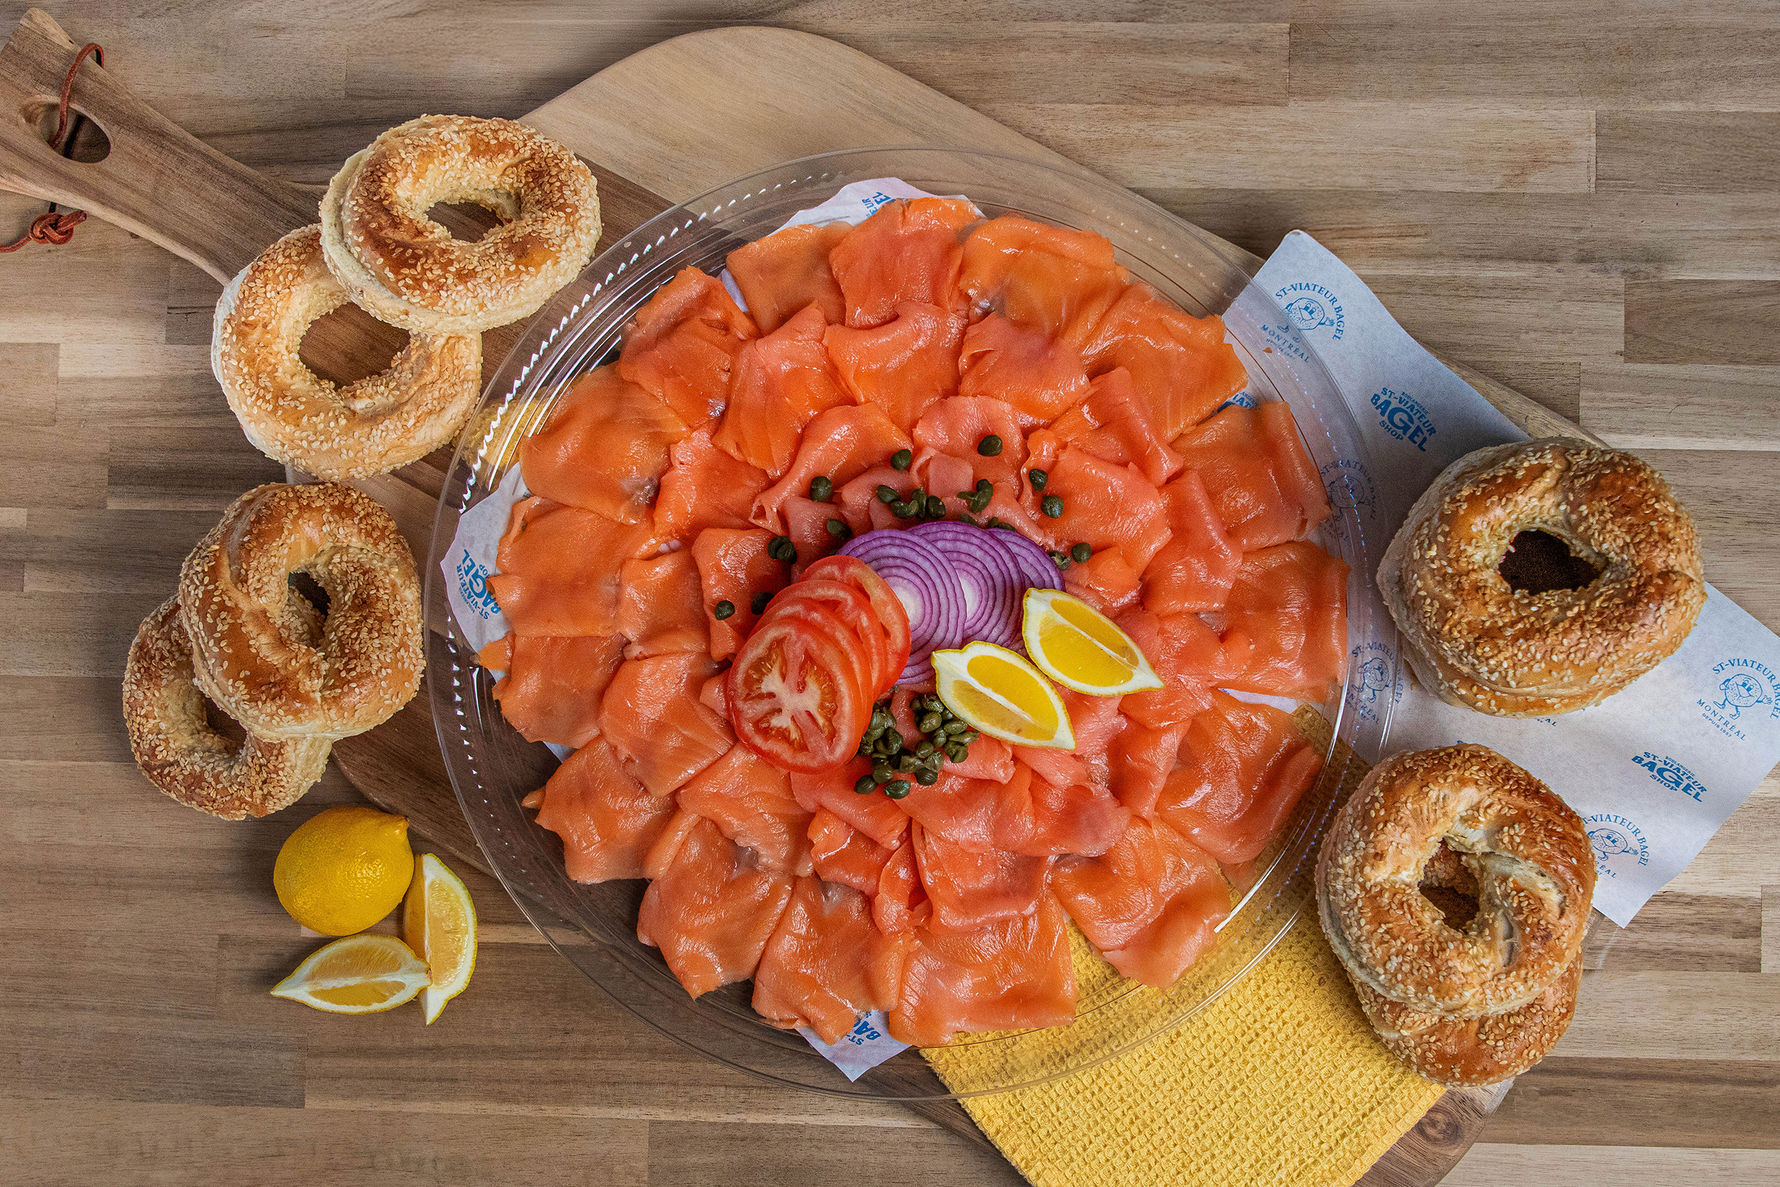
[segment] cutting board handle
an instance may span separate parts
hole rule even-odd
[[[98,125],[110,142],[109,153],[97,163],[69,160],[50,148],[39,131],[44,113],[57,107],[63,82],[79,48],[46,12],[29,8],[0,53],[0,187],[85,211],[161,245],[225,283],[273,241],[290,230],[318,221],[317,191],[266,177],[203,144],[134,96],[91,58],[82,65],[72,86],[71,107]]]

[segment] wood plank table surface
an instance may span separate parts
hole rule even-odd
[[[1208,0],[1063,4],[644,3],[221,4],[153,6],[94,0],[51,8],[73,39],[107,45],[106,70],[183,127],[250,166],[294,182],[320,182],[380,130],[427,110],[517,116],[637,49],[700,27],[746,23],[802,28],[852,45],[1263,256],[1294,226],[1309,230],[1355,268],[1411,332],[1436,351],[1510,385],[1662,468],[1701,523],[1711,579],[1770,627],[1780,627],[1780,120],[1780,3],[1730,0],[1453,0],[1436,8],[1393,0]],[[292,810],[253,825],[210,821],[154,793],[129,762],[116,688],[134,625],[171,590],[180,559],[236,493],[283,473],[244,442],[209,372],[207,345],[217,284],[190,264],[95,219],[66,246],[0,256],[0,603],[13,627],[0,682],[0,1183],[831,1183],[1018,1183],[1018,1175],[992,1154],[894,1106],[850,1103],[768,1087],[700,1060],[627,1016],[543,944],[493,881],[469,871],[485,939],[474,983],[430,1029],[411,1010],[347,1021],[274,1001],[264,991],[313,947],[272,896],[270,865],[288,831],[326,805],[358,800],[336,771]],[[1550,1059],[1519,1081],[1447,1183],[1774,1183],[1780,1170],[1780,784],[1772,775],[1681,877],[1649,905],[1585,981],[1576,1023]],[[21,234],[42,204],[0,193],[0,240]]]

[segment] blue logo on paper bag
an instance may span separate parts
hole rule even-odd
[[[1336,295],[1325,287],[1311,282],[1295,282],[1276,291],[1274,297],[1292,324],[1305,333],[1325,329],[1331,330],[1331,341],[1341,341],[1345,331],[1345,314]]]
[[[1337,513],[1328,523],[1330,530],[1344,539],[1348,538],[1350,526],[1357,527],[1365,520],[1369,520],[1375,515],[1378,497],[1376,487],[1364,465],[1354,460],[1337,460],[1320,467],[1319,476],[1323,481],[1330,503]]]
[[[1363,720],[1377,722],[1383,710],[1400,702],[1403,690],[1400,685],[1394,686],[1393,676],[1396,658],[1394,650],[1385,644],[1374,641],[1350,649],[1350,677],[1346,699],[1348,706]],[[1388,700],[1380,697],[1380,693],[1390,693]]]
[[[1648,864],[1649,850],[1645,836],[1637,826],[1619,815],[1604,814],[1585,818],[1585,825],[1595,857],[1598,872],[1605,877],[1617,877],[1621,871],[1628,872]]]
[[[1724,660],[1711,668],[1711,677],[1714,683],[1706,695],[1696,700],[1702,718],[1722,735],[1739,740],[1747,740],[1746,729],[1780,718],[1780,677],[1764,663],[1750,658],[1738,657]]]
[[[1651,778],[1664,786],[1700,801],[1706,788],[1687,768],[1671,757],[1661,756],[1647,751],[1632,759],[1633,763],[1647,770]]]
[[[1370,397],[1371,406],[1379,413],[1379,424],[1393,440],[1406,441],[1425,453],[1427,441],[1436,433],[1434,422],[1422,405],[1406,393],[1382,388]]]
[[[498,602],[487,588],[486,579],[492,572],[463,549],[455,569],[458,585],[458,591],[464,602],[482,619],[486,620],[500,613]]]

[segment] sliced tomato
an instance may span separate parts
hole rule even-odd
[[[845,622],[859,652],[862,689],[874,702],[898,673],[886,671],[890,660],[889,642],[873,608],[863,592],[854,585],[837,581],[805,578],[786,588],[773,605],[786,605],[804,601],[825,607]]]
[[[727,680],[730,718],[738,739],[766,760],[786,770],[817,774],[846,764],[855,754],[871,710],[861,688],[857,656],[847,644],[848,628],[838,616],[813,602],[776,606],[760,620],[734,660]]]
[[[906,609],[891,587],[867,564],[854,557],[836,554],[820,559],[804,571],[804,580],[832,580],[854,585],[867,597],[884,632],[888,650],[888,683],[880,687],[878,695],[898,678],[908,661],[910,646],[910,628]]]

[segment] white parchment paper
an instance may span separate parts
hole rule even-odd
[[[1383,695],[1397,698],[1386,748],[1392,752],[1471,741],[1491,746],[1548,783],[1586,820],[1598,864],[1595,907],[1624,927],[1649,898],[1678,875],[1780,759],[1780,639],[1714,588],[1693,632],[1675,654],[1625,691],[1590,709],[1543,719],[1500,719],[1446,704],[1412,684],[1405,664],[1394,690],[1360,667],[1374,661],[1373,675],[1391,671],[1396,655],[1352,657],[1361,678],[1350,682],[1349,699],[1355,706]],[[1325,473],[1333,496],[1354,504],[1382,543],[1394,534],[1413,502],[1447,464],[1472,451],[1528,436],[1411,338],[1351,270],[1307,234],[1292,232],[1256,276],[1286,316],[1307,337],[1341,388],[1372,453],[1373,471],[1348,478]]]

